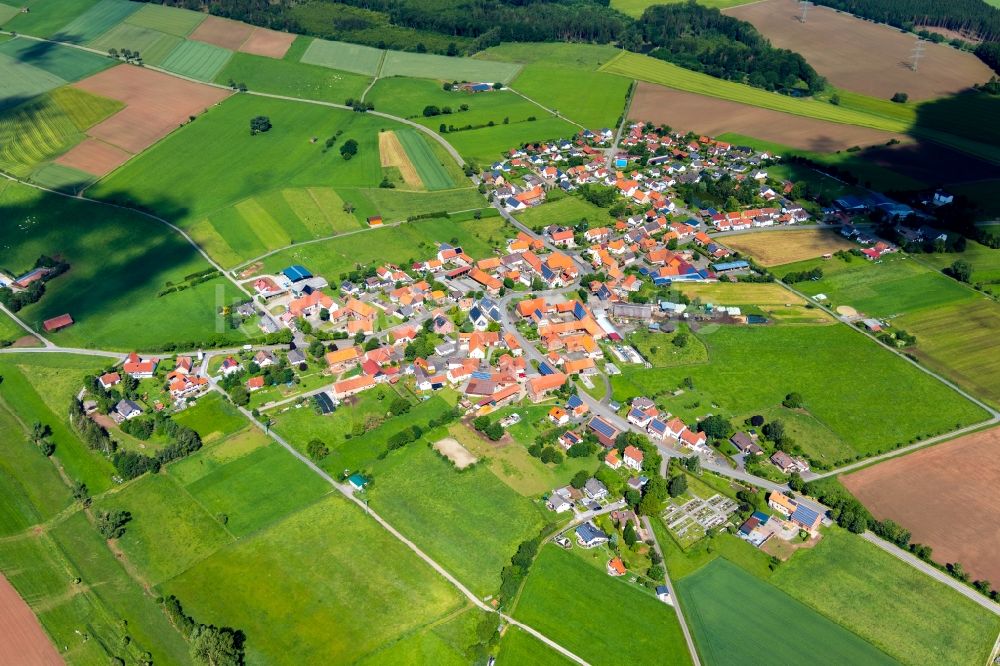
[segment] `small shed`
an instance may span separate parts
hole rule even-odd
[[[74,322],[70,314],[65,314],[43,321],[43,327],[46,332],[54,332],[72,325]]]

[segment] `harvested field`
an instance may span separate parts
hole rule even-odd
[[[381,166],[398,168],[406,185],[414,189],[423,189],[423,183],[399,139],[394,131],[379,132],[379,149]]]
[[[1000,484],[1000,428],[993,428],[891,460],[843,477],[840,481],[879,519],[890,518],[912,531],[911,541],[932,546],[934,560],[943,563],[959,562],[973,579],[1000,580],[1000,495],[995,491]]]
[[[55,162],[61,165],[76,169],[99,177],[108,174],[131,158],[132,154],[98,139],[88,138],[58,158]]]
[[[47,636],[32,611],[5,577],[0,574],[0,663],[9,664],[18,664],[22,666],[39,666],[62,665],[64,662]]]
[[[992,73],[988,66],[970,53],[962,52],[945,45],[923,42],[925,49],[918,71],[913,71],[909,65],[914,43],[913,35],[821,6],[812,7],[805,23],[798,21],[801,10],[797,0],[765,0],[727,10],[725,14],[750,22],[776,46],[800,53],[815,69],[835,86],[883,99],[889,98],[896,92],[906,92],[912,100],[924,100],[947,96],[969,88],[974,84],[989,80]]]
[[[111,69],[79,82],[74,86],[92,93],[125,102],[126,108],[90,130],[88,134],[133,153],[138,153],[165,136],[183,122],[229,96],[227,91],[179,79],[170,75],[142,68],[121,66]]]
[[[735,133],[804,150],[827,153],[856,146],[883,144],[893,138],[906,141],[906,137],[868,128],[807,118],[712,97],[682,91],[645,82],[639,82],[629,113],[630,118],[659,124],[664,123],[676,129],[714,136],[726,133]]]
[[[243,44],[239,47],[239,51],[247,53],[279,59],[283,58],[297,35],[261,28],[257,28]]]
[[[188,38],[232,50],[238,50],[251,36],[255,29],[254,27],[244,23],[209,15],[191,34]]]
[[[470,466],[476,462],[477,458],[460,443],[455,439],[450,437],[438,441],[433,444],[434,449],[451,460],[458,469],[464,469]]]
[[[842,237],[839,233],[830,230],[802,228],[797,229],[745,234],[724,237],[721,242],[726,245],[741,252],[750,254],[762,264],[769,267],[819,257],[825,254],[855,248],[855,244]]]

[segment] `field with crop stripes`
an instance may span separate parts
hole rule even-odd
[[[180,44],[160,63],[163,68],[181,75],[204,81],[212,81],[232,56],[232,51],[224,48],[205,43],[193,41],[185,41]]]
[[[455,184],[428,144],[424,136],[418,131],[408,128],[403,128],[395,132],[427,190],[439,190],[453,188]]]

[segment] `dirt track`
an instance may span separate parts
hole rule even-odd
[[[725,133],[735,133],[804,150],[819,152],[833,152],[851,147],[884,144],[897,135],[872,129],[821,121],[672,89],[640,81],[628,115],[636,120],[665,123],[677,130],[716,136]]]
[[[924,100],[947,96],[988,80],[993,72],[972,53],[962,52],[945,45],[922,42],[924,53],[915,72],[910,67],[911,56],[916,40],[915,36],[888,26],[871,22],[821,6],[810,6],[805,23],[799,20],[801,10],[797,0],[766,0],[727,9],[725,14],[750,22],[776,46],[798,52],[823,76],[835,86],[886,100],[896,92],[906,92],[912,100]]]
[[[879,519],[890,518],[913,532],[911,541],[932,546],[934,560],[943,563],[959,562],[973,578],[991,580],[995,587],[1000,579],[1000,494],[1000,428],[993,428],[894,459],[843,477],[842,482]]]
[[[226,90],[183,80],[173,76],[143,68],[125,65],[119,65],[78,82],[74,86],[92,93],[124,102],[127,107],[89,130],[88,134],[132,153],[139,153],[175,129],[188,118],[223,100],[231,93]]]
[[[65,664],[63,660],[42,628],[34,614],[6,578],[0,575],[0,664],[8,664],[20,666],[52,666]]]

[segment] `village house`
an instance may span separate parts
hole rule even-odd
[[[137,353],[133,352],[128,355],[123,365],[123,371],[127,374],[137,379],[153,378],[159,361],[155,358],[141,359]]]

